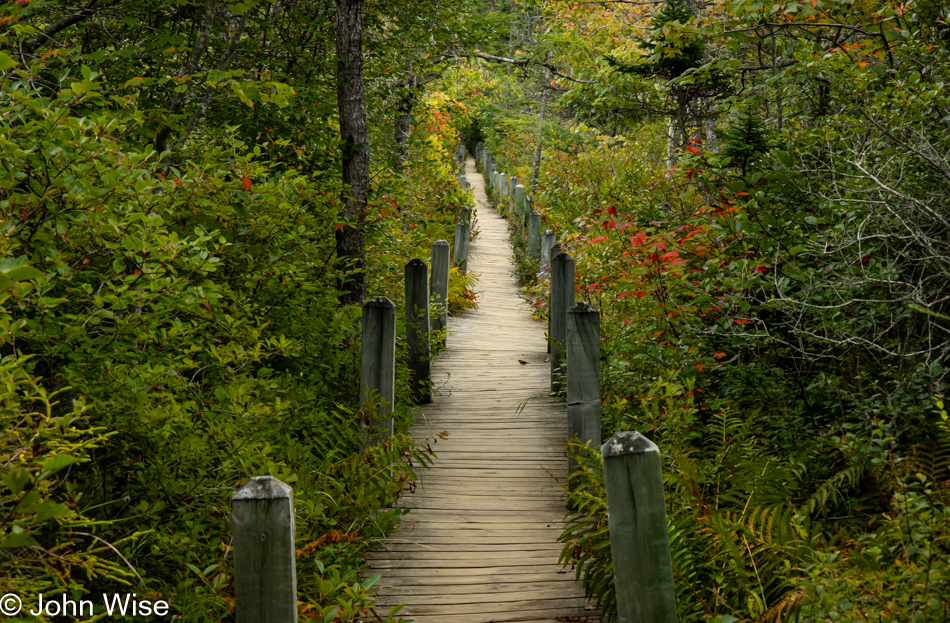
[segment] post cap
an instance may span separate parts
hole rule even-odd
[[[363,306],[364,308],[369,307],[375,307],[390,308],[395,309],[395,305],[391,300],[384,296],[373,296],[366,300]]]
[[[636,431],[623,431],[614,434],[608,441],[604,443],[601,449],[601,454],[603,458],[633,454],[652,452],[659,453],[658,447],[651,441]]]
[[[232,501],[245,500],[277,499],[286,498],[292,498],[292,488],[288,485],[277,479],[272,476],[259,476],[253,477],[240,488],[232,498]]]
[[[583,301],[581,301],[572,306],[567,313],[599,313],[597,309],[588,303]]]
[[[449,244],[446,240],[439,239],[434,242],[432,246],[449,246]]]

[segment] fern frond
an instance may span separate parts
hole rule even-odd
[[[799,590],[788,594],[780,601],[765,612],[759,620],[759,623],[781,623],[783,614],[787,615],[785,620],[790,620],[790,617],[796,609],[798,604],[805,596],[805,590]]]
[[[829,500],[843,500],[842,489],[853,488],[867,472],[869,465],[868,459],[861,459],[824,481],[806,501],[799,507],[797,512],[803,517],[809,517],[815,513],[824,510]]]

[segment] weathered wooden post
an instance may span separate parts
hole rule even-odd
[[[555,244],[556,236],[552,229],[544,231],[541,238],[540,261],[541,278],[544,279],[548,277],[550,273],[550,264],[552,256],[552,250]]]
[[[237,623],[298,623],[295,563],[295,534],[292,487],[271,476],[252,477],[231,499],[231,511],[236,619]]]
[[[445,348],[446,342],[448,290],[449,285],[450,251],[449,243],[444,240],[436,240],[431,247],[431,295],[434,299],[433,310],[434,317],[432,324],[433,333],[439,337],[438,347]]]
[[[362,340],[360,386],[360,403],[363,409],[370,409],[374,416],[371,426],[376,429],[382,429],[374,440],[391,437],[393,433],[393,420],[390,416],[394,402],[395,336],[395,305],[387,297],[373,296],[364,303],[362,317]]]
[[[429,296],[428,267],[421,259],[413,259],[407,263],[404,270],[405,282],[406,344],[407,365],[410,375],[410,392],[416,404],[427,404],[431,402],[431,352],[429,334]]]
[[[552,259],[552,270],[551,289],[549,297],[549,315],[548,338],[550,346],[551,376],[551,392],[559,392],[563,390],[564,364],[566,341],[566,332],[567,312],[574,304],[575,285],[574,280],[574,259],[566,253],[560,253]]]
[[[534,210],[532,197],[525,195],[522,204],[521,228],[523,232],[527,225],[528,215]]]
[[[525,186],[518,184],[514,190],[515,198],[513,203],[514,207],[513,210],[516,218],[520,219],[523,224],[524,220],[524,216],[526,207],[526,195]]]
[[[567,395],[568,439],[576,438],[597,448],[601,441],[600,351],[600,312],[585,302],[580,302],[573,306],[567,313]],[[569,457],[568,466],[569,476],[579,468],[574,457]],[[571,482],[571,491],[576,487]]]
[[[508,214],[511,215],[515,214],[518,208],[516,204],[516,194],[515,189],[518,185],[518,179],[516,176],[512,176],[508,181],[508,200],[507,204],[508,210]]]
[[[454,243],[454,248],[453,265],[458,267],[462,273],[467,273],[467,260],[469,244],[470,228],[470,209],[466,208],[461,208],[459,212],[458,223],[457,221]]]
[[[664,490],[659,449],[650,441],[634,430],[615,433],[601,448],[604,471],[610,537],[619,619],[620,623],[677,623],[676,603],[664,499]]]
[[[505,213],[508,201],[507,194],[507,173],[499,173],[498,187],[497,208],[503,214]]]
[[[541,223],[542,221],[541,214],[534,209],[528,216],[528,251],[534,257],[538,257],[541,246]]]

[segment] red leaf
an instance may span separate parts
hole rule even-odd
[[[612,207],[608,207],[607,210],[611,215],[615,216],[617,215],[617,211],[615,207],[611,206]]]
[[[246,176],[244,176],[241,181],[243,186],[244,190],[248,192],[250,191],[252,186],[252,182],[250,178]]]

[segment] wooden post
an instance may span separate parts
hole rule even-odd
[[[237,623],[298,623],[295,563],[295,533],[292,488],[270,475],[251,478],[231,499],[231,511],[236,619]]]
[[[556,243],[552,246],[550,254],[552,259],[545,274],[545,278],[551,279],[551,265],[553,262],[553,258],[562,252],[566,252],[564,246],[560,243],[554,242]],[[547,353],[550,354],[551,352],[551,342],[549,338],[547,346]],[[549,328],[550,326],[550,317],[549,319]]]
[[[405,265],[405,296],[407,363],[410,375],[410,392],[416,404],[427,404],[431,402],[431,352],[429,334],[429,310],[428,267],[421,259],[412,259]]]
[[[576,438],[597,448],[601,442],[600,350],[600,316],[597,310],[585,302],[580,302],[573,306],[567,314],[567,397],[568,439]],[[568,475],[574,473],[579,467],[574,457],[569,457],[568,466]],[[572,482],[571,491],[575,490]]]
[[[470,227],[470,221],[460,218],[456,225],[456,229],[454,243],[453,265],[458,267],[462,273],[467,273],[467,260],[469,243]]]
[[[528,216],[528,250],[534,257],[538,257],[541,246],[541,214],[534,209]]]
[[[619,619],[620,623],[677,623],[676,603],[664,499],[664,490],[659,450],[651,441],[634,431],[618,432],[601,447],[603,462],[610,537]]]
[[[393,435],[393,420],[390,415],[394,401],[395,339],[395,305],[387,297],[373,296],[364,303],[362,317],[362,342],[360,388],[360,403],[362,408],[371,410],[374,415],[371,427],[383,429],[378,436],[373,436],[376,441]]]
[[[519,220],[520,219],[523,223],[525,214],[526,198],[525,187],[519,183],[514,190],[515,198],[513,204],[514,205],[513,212]]]
[[[450,250],[449,243],[444,240],[436,240],[431,247],[431,283],[430,288],[433,299],[433,332],[441,338],[437,345],[442,348],[446,347],[447,311],[450,260]]]
[[[541,239],[540,260],[541,278],[544,279],[548,277],[550,273],[550,264],[552,256],[552,250],[555,244],[556,236],[552,229],[544,231]]]
[[[531,197],[526,195],[523,200],[522,205],[521,230],[524,231],[527,225],[527,220],[530,213],[534,211],[533,205],[533,201]]]
[[[564,364],[566,341],[566,332],[567,312],[574,304],[575,285],[574,280],[574,259],[566,253],[560,253],[552,259],[552,271],[551,288],[549,302],[549,317],[548,338],[550,346],[551,376],[551,392],[559,392],[563,390]]]
[[[498,183],[498,200],[497,207],[502,214],[505,214],[508,201],[507,196],[507,174],[504,173],[500,173]]]
[[[508,214],[511,215],[515,214],[518,208],[516,204],[515,189],[518,185],[518,178],[512,175],[508,182]]]

